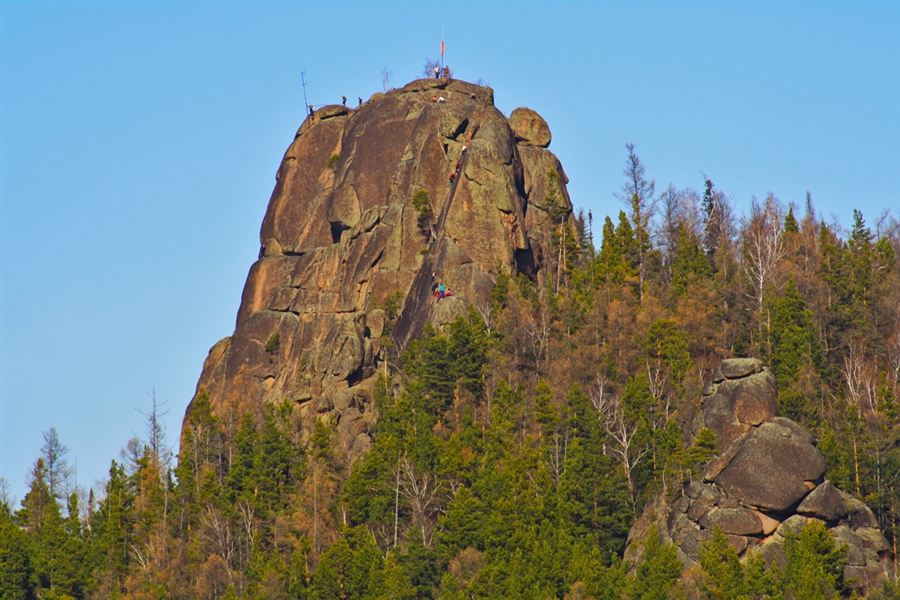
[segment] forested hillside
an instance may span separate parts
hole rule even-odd
[[[201,393],[187,416],[177,457],[171,457],[156,407],[149,411],[147,433],[112,462],[105,488],[85,494],[68,488],[64,447],[51,429],[21,506],[0,506],[0,598],[309,598],[400,599],[525,598],[830,598],[850,595],[840,570],[847,557],[823,528],[811,524],[786,542],[783,565],[752,558],[742,564],[721,533],[701,551],[701,568],[683,572],[674,549],[652,534],[636,567],[622,562],[628,530],[653,496],[695,475],[717,450],[715,437],[688,434],[705,385],[721,358],[759,357],[777,377],[779,412],[812,430],[826,459],[828,480],[868,503],[896,555],[900,470],[900,222],[854,211],[850,227],[822,219],[809,196],[801,207],[774,199],[753,200],[744,215],[708,179],[701,190],[655,189],[633,147],[629,145],[619,212],[601,218],[565,210],[557,171],[546,172],[544,211],[554,226],[549,270],[536,279],[499,274],[488,305],[470,306],[467,314],[439,331],[429,328],[384,370],[376,391],[377,418],[371,450],[354,461],[335,444],[337,425],[324,413],[310,435],[301,435],[296,408],[289,399],[246,414],[217,415]],[[898,597],[896,562],[869,598]],[[398,306],[393,299],[381,339],[388,345]]]

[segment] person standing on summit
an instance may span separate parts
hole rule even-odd
[[[434,74],[435,78],[439,78],[440,76],[440,67],[437,65],[435,65],[434,70]]]

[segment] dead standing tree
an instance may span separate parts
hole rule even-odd
[[[604,452],[619,462],[622,466],[627,482],[632,508],[637,514],[636,493],[633,474],[635,469],[650,452],[652,446],[639,436],[642,424],[639,420],[630,418],[621,394],[608,390],[608,383],[605,377],[598,376],[596,384],[590,392],[591,401],[612,443],[604,445]]]
[[[434,530],[436,523],[436,514],[435,503],[442,488],[441,482],[427,473],[417,473],[414,464],[405,457],[401,461],[398,473],[398,492],[407,498],[412,514],[412,525],[420,530],[423,542],[426,547],[430,546],[434,536]]]
[[[767,289],[773,282],[778,261],[784,256],[785,251],[782,237],[784,214],[780,203],[770,194],[764,205],[760,205],[754,198],[751,202],[750,216],[745,220],[743,228],[744,250],[741,265],[745,275],[751,287],[751,296],[754,300],[759,320],[759,330],[762,331],[763,323],[764,298]]]
[[[629,153],[627,158],[626,167],[623,171],[627,178],[627,183],[623,186],[621,194],[615,196],[628,207],[630,211],[629,217],[631,221],[637,247],[637,255],[639,283],[639,300],[643,305],[644,286],[647,276],[647,254],[651,248],[651,239],[650,222],[656,211],[657,199],[654,198],[655,186],[655,181],[646,179],[644,166],[634,151],[634,144],[630,143],[625,145]]]

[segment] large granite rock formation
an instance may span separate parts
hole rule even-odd
[[[768,560],[783,560],[782,544],[788,531],[796,531],[811,520],[823,521],[838,544],[848,546],[845,577],[856,590],[863,592],[884,577],[884,563],[891,558],[891,550],[873,514],[863,502],[838,489],[825,479],[826,465],[812,435],[804,428],[791,420],[777,416],[777,388],[774,376],[755,359],[733,359],[723,361],[703,393],[702,408],[694,423],[693,432],[705,427],[715,431],[721,453],[706,465],[700,479],[685,484],[672,496],[658,495],[648,506],[630,531],[626,559],[634,562],[651,527],[657,527],[663,541],[676,544],[680,558],[686,567],[697,563],[702,543],[711,538],[714,527],[719,527],[742,558],[759,551]]]
[[[376,417],[371,403],[376,375],[389,369],[387,362],[419,335],[428,321],[439,327],[463,313],[470,303],[486,308],[498,272],[541,277],[553,225],[547,221],[543,206],[548,193],[560,199],[571,212],[565,175],[557,158],[545,148],[550,142],[549,126],[533,110],[517,109],[513,125],[493,104],[492,89],[449,79],[427,79],[375,96],[355,110],[340,105],[323,107],[305,120],[283,158],[261,230],[261,257],[250,269],[233,335],[215,344],[205,362],[196,393],[208,392],[214,411],[235,408],[241,412],[286,399],[295,403],[301,431],[308,436],[316,419],[328,415],[339,431],[338,445],[351,460],[370,447],[369,432]],[[429,290],[435,277],[454,291],[454,295],[436,303]],[[390,320],[391,299],[401,298],[396,320]],[[454,183],[448,176],[458,170]]]

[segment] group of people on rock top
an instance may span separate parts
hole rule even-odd
[[[442,71],[443,73],[443,77],[448,78],[450,77],[450,69],[447,65],[443,67],[443,71],[439,65],[434,65],[434,74],[435,78],[440,78]]]

